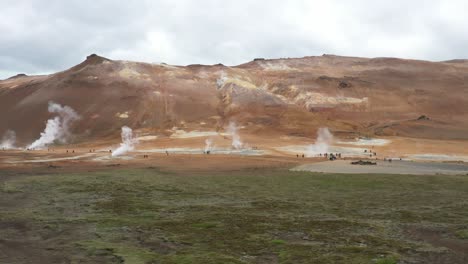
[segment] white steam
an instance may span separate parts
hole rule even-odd
[[[227,133],[231,134],[232,138],[232,147],[234,147],[236,149],[241,149],[243,145],[243,144],[238,133],[238,128],[235,123],[231,121],[227,129]]]
[[[126,126],[123,126],[121,134],[122,142],[120,145],[120,147],[113,151],[112,156],[119,156],[125,154],[126,152],[134,150],[135,146],[138,142],[138,140],[137,139],[133,137],[133,133],[132,129]]]
[[[15,148],[16,138],[16,134],[15,132],[11,130],[7,130],[3,136],[0,144],[0,148],[3,149],[13,149]]]
[[[70,136],[71,135],[69,129],[71,123],[79,119],[80,117],[71,107],[67,106],[63,106],[59,104],[53,102],[49,102],[48,111],[51,113],[55,113],[59,115],[47,121],[45,130],[41,134],[40,138],[27,147],[31,149],[39,148],[39,149],[56,142],[62,143],[66,143]]]
[[[329,151],[329,147],[333,140],[333,136],[329,130],[328,128],[323,128],[323,127],[318,129],[317,134],[317,138],[314,144],[308,146],[307,149],[307,156],[309,157],[316,156],[320,154],[328,153]]]
[[[207,138],[205,141],[205,147],[204,151],[207,152],[212,150],[213,146],[213,139],[211,138]]]
[[[222,71],[219,78],[218,78],[216,82],[217,86],[218,89],[222,88],[228,79],[226,73],[223,71]]]

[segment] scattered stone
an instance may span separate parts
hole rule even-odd
[[[430,118],[425,115],[421,115],[421,116],[416,119],[418,120],[430,120]]]
[[[350,88],[352,86],[351,83],[350,83],[346,81],[340,81],[339,84],[339,88]]]

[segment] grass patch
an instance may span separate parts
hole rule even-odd
[[[463,229],[465,230],[459,230],[455,232],[456,237],[462,239],[468,239],[468,229]]]
[[[279,239],[275,239],[271,241],[271,243],[277,245],[281,245],[286,244],[286,241]]]
[[[398,259],[392,256],[388,256],[386,257],[377,259],[375,263],[378,264],[396,264],[398,263]]]
[[[196,223],[192,224],[192,227],[204,229],[208,229],[217,227],[219,225],[216,223],[210,222],[207,222],[203,223]]]
[[[204,253],[182,254],[173,256],[169,256],[165,258],[163,263],[167,263],[188,264],[197,263],[216,264],[220,263],[233,264],[239,264],[246,263],[235,258],[230,256],[212,252],[210,253]]]
[[[91,241],[83,241],[76,243],[80,246],[87,250],[89,254],[93,255],[100,254],[111,254],[120,258],[124,263],[139,264],[145,264],[158,259],[158,255],[150,251],[121,244],[104,242],[104,241],[93,240]]]
[[[9,182],[3,182],[0,186],[0,192],[8,193],[12,193],[21,192],[21,190],[17,188],[14,184],[12,184]]]

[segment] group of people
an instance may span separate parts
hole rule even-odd
[[[325,153],[324,152],[323,157],[333,159],[341,158],[342,156],[342,154],[340,153]],[[322,153],[320,153],[319,156],[322,157]]]
[[[384,161],[393,162],[391,161],[395,159],[391,158],[384,158]],[[396,159],[397,160],[403,161],[402,160],[401,156],[400,158]]]
[[[326,159],[335,160],[342,157],[342,154],[340,153],[319,153],[319,157],[325,157]],[[304,157],[305,159],[305,155],[303,153],[302,155],[296,154],[296,156],[298,159],[301,155],[303,159]]]
[[[370,157],[375,156],[377,156],[377,153],[372,151],[373,150],[366,150],[368,149],[364,150],[364,153],[371,153],[369,155]]]

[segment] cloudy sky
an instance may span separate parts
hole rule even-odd
[[[468,0],[417,1],[395,0],[329,0],[325,1],[299,0],[142,0],[134,1],[100,0],[0,0],[0,79],[19,73],[35,74],[54,72],[68,68],[82,61],[89,54],[96,53],[109,58],[184,65],[195,63],[236,65],[258,57],[272,58],[283,57],[299,57],[327,53],[341,55],[373,57],[399,57],[439,61],[457,58],[468,58]]]

